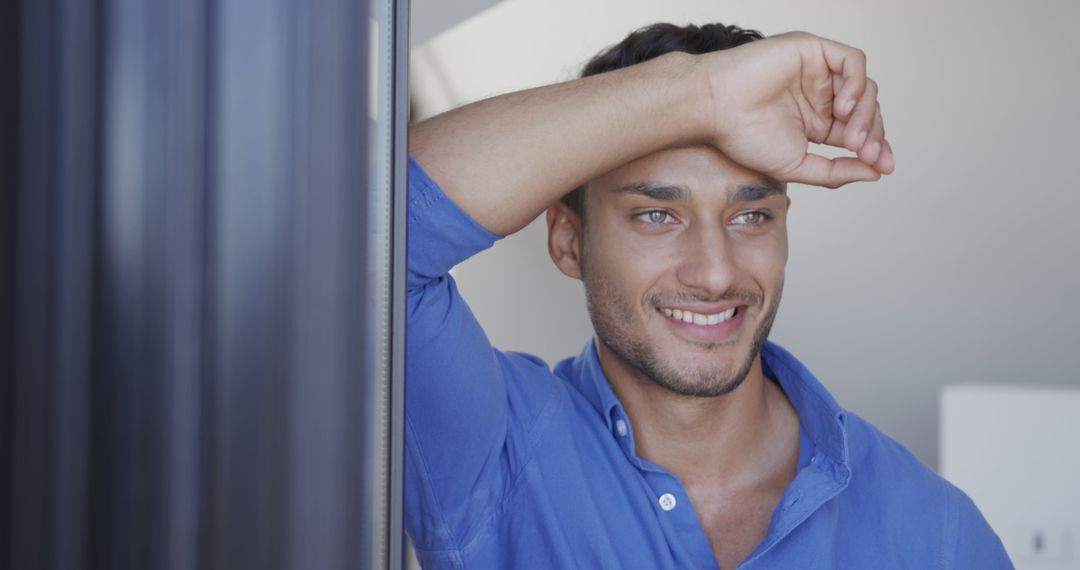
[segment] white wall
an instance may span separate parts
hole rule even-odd
[[[1070,1],[844,1],[590,0],[507,0],[416,48],[413,87],[422,109],[431,112],[496,93],[570,78],[585,59],[637,27],[657,21],[735,23],[771,34],[800,28],[862,47],[869,55],[871,74],[880,84],[888,135],[897,154],[898,172],[882,182],[837,190],[793,188],[787,288],[773,336],[808,364],[846,407],[864,416],[902,442],[933,467],[937,463],[938,395],[942,385],[956,383],[1080,384],[1080,311],[1075,296],[1080,289],[1080,232],[1076,223],[1080,194],[1074,172],[1080,162],[1080,38],[1074,29],[1080,19],[1080,4]],[[542,225],[536,223],[455,271],[466,297],[498,347],[534,352],[552,361],[577,352],[591,333],[579,284],[560,276],[547,258]]]

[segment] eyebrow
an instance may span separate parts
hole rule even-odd
[[[689,198],[690,191],[682,186],[675,186],[650,182],[636,182],[616,188],[614,192],[618,194],[634,194],[641,195],[656,200],[662,201],[685,200]]]
[[[690,190],[682,186],[672,185],[644,181],[631,183],[617,188],[613,191],[618,194],[636,194],[660,201],[688,200],[690,196]],[[777,194],[786,194],[786,189],[784,185],[773,180],[739,185],[729,199],[738,202],[749,202],[761,200]]]
[[[739,185],[734,193],[731,197],[731,201],[745,202],[749,202],[761,200],[777,194],[786,194],[786,189],[784,185],[774,180],[767,180],[763,182]]]

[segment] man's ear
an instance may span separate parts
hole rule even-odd
[[[570,277],[581,280],[582,274],[581,269],[582,221],[578,215],[565,204],[561,202],[557,202],[546,210],[546,215],[548,230],[548,248],[551,259],[561,272]]]

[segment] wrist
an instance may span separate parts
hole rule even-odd
[[[679,52],[672,52],[656,58],[659,73],[658,84],[671,87],[664,90],[665,99],[666,119],[673,128],[671,146],[679,146],[699,144],[712,144],[717,135],[717,122],[715,96],[706,62],[702,56]]]

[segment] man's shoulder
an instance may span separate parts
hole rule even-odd
[[[852,472],[852,486],[857,488],[866,487],[868,491],[875,491],[883,499],[894,498],[900,506],[912,505],[914,499],[918,499],[913,506],[917,508],[925,507],[925,501],[930,500],[937,502],[956,501],[962,492],[929,467],[903,445],[888,435],[864,418],[853,412],[845,410],[845,422],[848,439],[849,459]],[[888,489],[888,493],[879,493],[883,489]]]
[[[809,430],[812,441],[825,447],[824,451],[836,458],[846,455],[851,474],[851,494],[866,493],[870,502],[883,502],[895,499],[897,508],[911,508],[912,499],[926,500],[955,501],[959,491],[921,461],[904,446],[862,417],[840,405],[826,388],[805,365],[780,345],[770,342],[765,345],[762,355],[767,375],[779,381],[798,411],[802,422]]]
[[[850,485],[840,496],[864,511],[864,515],[877,520],[910,539],[908,547],[913,549],[919,544],[939,554],[947,567],[1012,568],[1000,541],[970,497],[921,461],[905,447],[857,414],[845,411],[851,470]]]
[[[852,472],[849,488],[845,492],[850,499],[875,510],[880,517],[894,522],[910,533],[922,533],[938,538],[949,538],[948,542],[956,540],[957,533],[965,533],[964,526],[972,524],[985,525],[985,521],[976,506],[965,493],[928,466],[903,445],[857,414],[845,411],[849,442],[850,463]]]

